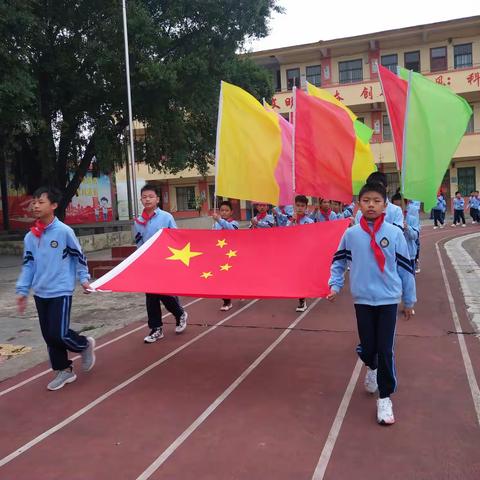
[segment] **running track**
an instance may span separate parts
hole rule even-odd
[[[480,418],[478,388],[480,377],[480,342],[474,335],[457,335],[453,317],[457,316],[462,331],[471,332],[457,278],[441,245],[455,235],[473,233],[474,228],[434,231],[427,226],[422,233],[422,271],[417,280],[418,303],[413,321],[398,320],[396,351],[399,388],[393,399],[397,424],[382,428],[375,423],[375,399],[363,391],[363,372],[353,350],[357,341],[351,297],[346,290],[333,306],[324,300],[310,303],[306,314],[295,313],[295,300],[234,301],[235,308],[226,314],[218,311],[221,301],[184,299],[190,314],[190,326],[184,334],[176,337],[169,317],[164,341],[145,346],[142,341],[146,329],[135,324],[99,339],[95,370],[87,374],[78,373],[78,381],[54,393],[44,389],[52,373],[44,374],[48,366],[43,364],[0,384],[0,480],[107,479],[260,479],[405,480],[449,479],[476,480],[480,478]],[[471,371],[464,366],[471,359]],[[445,267],[443,274],[439,254]]]

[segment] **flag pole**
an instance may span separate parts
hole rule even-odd
[[[292,188],[293,190],[292,195],[294,195],[296,190],[295,167],[295,141],[296,119],[296,112],[297,96],[296,92],[297,88],[294,84],[293,89],[293,120],[292,143]]]
[[[135,219],[138,215],[138,200],[137,195],[136,172],[135,165],[134,142],[132,107],[130,77],[129,54],[127,25],[126,0],[122,0],[123,23],[124,31],[125,64],[126,64],[127,95],[128,105],[129,125],[130,147],[130,157],[131,179],[131,185],[129,185],[129,189],[131,190],[133,199],[133,214]]]
[[[221,122],[222,118],[223,96],[223,81],[221,81],[219,98],[219,102],[217,120],[216,140],[215,159],[215,172],[214,195],[214,214],[216,214],[217,208],[217,190],[218,168],[220,148],[220,144]]]
[[[401,183],[401,191],[404,196],[405,185],[404,182],[405,181],[404,174],[406,167],[407,156],[406,155],[406,149],[407,141],[406,143],[407,135],[408,117],[410,106],[409,108],[409,103],[411,91],[412,71],[409,69],[408,81],[407,94],[405,114],[403,134],[402,152],[402,156]],[[399,67],[397,67],[398,75],[400,72]]]

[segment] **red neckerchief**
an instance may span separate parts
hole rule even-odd
[[[256,217],[258,222],[259,221],[260,221],[266,217],[267,213],[268,212],[264,212],[262,213],[258,213]]]
[[[144,209],[141,216],[142,218],[143,219],[136,218],[135,221],[137,223],[144,226],[147,225],[148,221],[155,215],[155,211],[154,210],[150,216]]]
[[[231,223],[232,222],[235,220],[231,217],[226,220]]]
[[[296,219],[295,217],[294,223],[299,225],[301,220],[307,215],[303,214],[296,214]]]
[[[367,233],[368,233],[371,238],[370,244],[374,254],[376,260],[379,267],[382,272],[384,271],[385,263],[385,256],[381,248],[376,242],[375,234],[378,232],[384,222],[385,214],[383,213],[374,221],[373,232],[370,228],[364,216],[361,217],[360,224],[361,228]]]
[[[36,220],[34,224],[30,229],[33,235],[39,238],[41,237],[48,225],[45,224],[39,220]]]
[[[329,221],[330,220],[330,216],[332,211],[330,208],[327,212],[323,212],[321,209],[320,212],[323,216],[325,219],[325,221]]]
[[[280,211],[283,215],[286,215],[286,212],[284,207],[282,207],[281,206]]]

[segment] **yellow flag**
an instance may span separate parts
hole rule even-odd
[[[357,195],[371,173],[377,170],[369,142],[373,131],[358,120],[356,115],[345,105],[329,92],[323,89],[317,87],[307,82],[307,89],[309,94],[334,104],[345,110],[353,121],[356,134],[356,138],[354,160],[352,166],[352,181],[353,193]]]
[[[221,87],[217,131],[216,160],[216,191],[219,196],[277,204],[279,196],[279,186],[275,178],[275,171],[282,149],[281,131],[276,113],[267,111],[255,98],[241,88],[222,81]]]

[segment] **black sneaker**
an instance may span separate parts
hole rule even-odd
[[[162,327],[157,327],[159,328],[152,329],[149,335],[147,335],[144,339],[144,343],[153,343],[160,339],[164,338],[163,330]]]
[[[306,300],[300,300],[298,305],[296,309],[296,312],[305,312],[307,308],[307,305]]]

